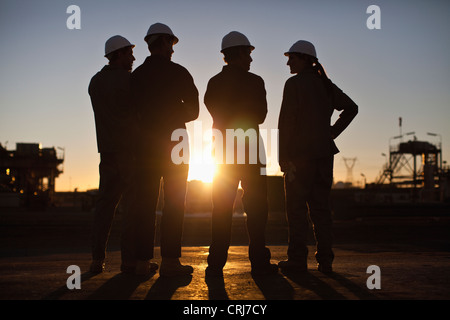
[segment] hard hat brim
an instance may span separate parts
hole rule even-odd
[[[146,44],[150,44],[157,39],[158,36],[163,35],[167,35],[172,37],[173,39],[173,45],[177,44],[179,41],[179,39],[174,35],[169,34],[165,33],[162,33],[158,34],[151,34],[144,37],[144,41],[148,43]],[[149,43],[149,39],[152,37],[155,37],[155,39]]]
[[[132,49],[136,46],[133,44],[129,45],[127,45],[116,49],[105,54],[104,57],[106,57],[112,53],[119,50],[129,47],[133,48]]]
[[[285,56],[289,56],[291,54],[296,54],[294,53],[298,54],[305,55],[315,58],[316,58],[315,56],[307,53],[292,51],[288,51],[290,52],[285,52],[284,54]]]
[[[251,50],[252,52],[255,48],[255,47],[251,45],[234,45],[236,46],[231,46],[221,49],[221,51],[219,52],[223,53],[223,51],[224,51],[231,48],[236,47],[249,47]]]

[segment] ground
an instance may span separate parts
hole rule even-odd
[[[334,273],[330,275],[323,274],[317,271],[314,256],[314,243],[312,235],[309,250],[308,272],[304,274],[289,274],[281,272],[275,275],[264,277],[252,277],[248,257],[247,236],[245,230],[245,217],[239,216],[234,217],[233,240],[227,264],[224,270],[224,280],[205,280],[206,259],[208,252],[210,220],[208,216],[186,216],[183,243],[182,262],[194,266],[193,276],[169,279],[159,277],[158,273],[148,277],[140,277],[121,273],[119,243],[120,215],[116,220],[111,233],[105,272],[98,275],[87,273],[90,261],[89,237],[92,212],[54,209],[43,212],[33,212],[20,210],[1,212],[0,217],[1,221],[0,246],[0,299],[7,300],[177,300],[185,301],[224,300],[236,301],[315,300],[450,300],[450,235],[449,231],[450,217],[446,215],[435,216],[431,213],[412,217],[404,216],[362,217],[335,221],[335,252]],[[274,264],[286,258],[287,242],[286,222],[282,213],[271,213],[268,224],[267,239]],[[81,289],[68,289],[66,282],[71,275],[66,269],[71,265],[79,265],[81,273]],[[368,289],[367,282],[371,275],[366,269],[373,264],[380,268],[380,289]],[[161,262],[158,240],[155,252],[156,262]]]

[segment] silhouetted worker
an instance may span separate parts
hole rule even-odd
[[[332,247],[332,220],[330,204],[330,194],[333,178],[333,168],[334,154],[339,152],[333,140],[339,136],[355,117],[358,111],[357,105],[335,85],[329,80],[317,58],[315,47],[310,42],[299,40],[284,54],[289,57],[287,64],[290,68],[291,73],[296,75],[288,79],[285,84],[281,109],[279,119],[279,161],[281,169],[285,174],[285,187],[286,205],[289,233],[288,260],[279,262],[279,267],[300,271],[307,271],[307,260],[308,208],[314,231],[317,249],[315,256],[318,263],[318,269],[323,272],[332,272],[332,262],[334,258]],[[334,110],[342,111],[337,121],[331,126],[331,117]]]
[[[92,255],[91,272],[99,273],[103,271],[108,239],[115,212],[119,202],[123,196],[124,200],[129,200],[130,192],[130,185],[132,178],[129,167],[133,165],[132,160],[132,137],[131,130],[136,126],[132,111],[131,97],[130,74],[134,60],[133,51],[134,46],[126,39],[118,35],[107,40],[105,46],[105,57],[109,60],[109,64],[103,67],[91,80],[88,91],[91,99],[95,120],[98,150],[101,159],[99,167],[100,178],[99,189],[99,196],[96,204],[92,240]],[[123,201],[124,215],[124,221],[122,239],[122,262],[121,269],[126,272],[134,270],[135,264],[133,250],[133,242],[130,237],[131,231],[130,217],[127,201]]]
[[[240,180],[244,191],[243,202],[247,216],[247,227],[249,238],[249,258],[251,262],[252,273],[258,275],[278,272],[278,267],[270,263],[270,251],[265,246],[265,228],[268,216],[267,191],[266,177],[260,173],[264,165],[255,160],[252,165],[249,152],[259,149],[254,147],[265,148],[259,138],[259,124],[263,123],[266,117],[267,111],[266,93],[263,78],[249,72],[251,60],[251,53],[254,48],[250,43],[246,36],[233,30],[222,39],[222,52],[226,63],[221,72],[210,79],[204,99],[205,104],[213,119],[213,128],[220,130],[224,139],[228,136],[226,132],[228,128],[236,132],[240,129],[247,133],[255,133],[256,140],[245,142],[245,161],[242,165],[237,162],[236,154],[237,148],[233,141],[234,150],[226,147],[227,142],[230,146],[230,141],[223,141],[224,149],[222,163],[218,167],[218,172],[213,181],[212,243],[209,250],[208,265],[205,275],[223,277],[223,268],[226,264],[231,235],[233,205]],[[226,158],[231,158],[229,152],[234,153],[232,163],[227,163]]]
[[[140,260],[149,260],[153,258],[153,254],[155,231],[155,216],[161,176],[163,180],[164,205],[161,221],[161,249],[162,263],[160,269],[160,275],[165,276],[187,275],[193,272],[193,267],[182,265],[179,260],[181,256],[181,243],[184,215],[186,188],[188,172],[188,163],[174,164],[171,158],[171,150],[178,142],[171,139],[173,131],[180,128],[186,129],[185,123],[197,119],[199,111],[198,91],[190,74],[184,67],[171,61],[173,46],[178,40],[169,27],[160,23],[151,25],[145,38],[151,55],[132,74],[132,88],[135,105],[139,118],[140,134],[138,138],[137,163],[137,211],[140,215],[139,226],[137,234],[139,243],[138,254]]]

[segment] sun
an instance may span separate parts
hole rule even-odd
[[[206,183],[212,183],[216,170],[216,165],[211,163],[207,164],[195,164],[190,163],[189,168],[188,181],[194,180],[198,180],[203,182]]]
[[[195,143],[197,139],[193,139],[194,143],[191,145],[189,163],[189,168],[188,181],[196,180],[201,181],[205,183],[212,183],[215,175],[217,171],[217,167],[214,159],[212,155],[212,140],[211,135],[207,134],[203,134],[200,128],[197,133],[194,127],[194,134],[198,135],[202,138],[199,143]]]

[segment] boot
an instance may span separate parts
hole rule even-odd
[[[160,276],[167,277],[183,276],[192,274],[193,270],[192,266],[186,265],[182,265],[179,260],[178,258],[163,258],[162,261],[160,269]]]
[[[90,272],[96,274],[104,272],[105,268],[105,265],[104,260],[92,260],[90,267]]]
[[[155,263],[153,263],[148,260],[138,260],[136,265],[135,274],[137,275],[141,275],[146,276],[155,273],[158,268],[158,265]]]

